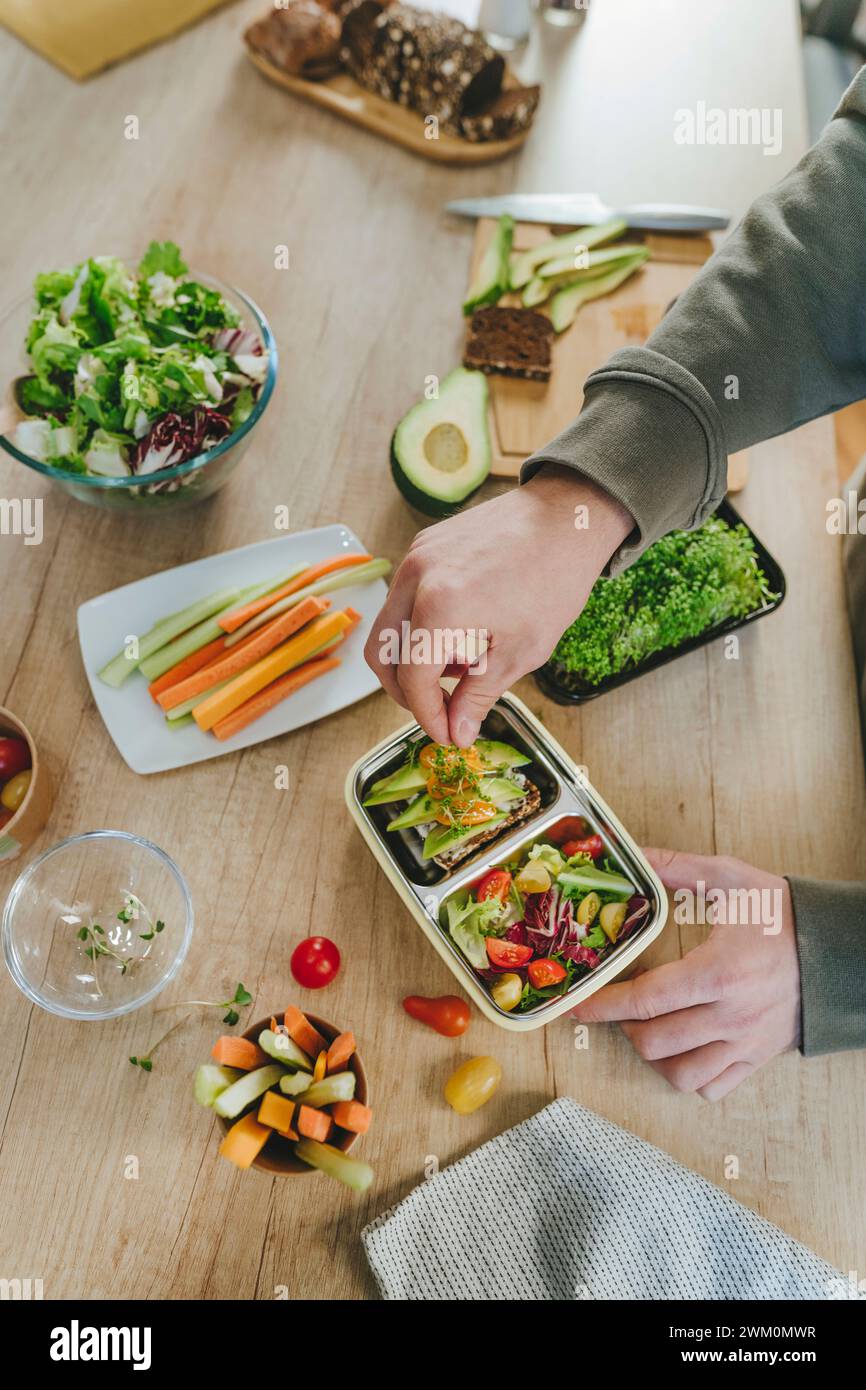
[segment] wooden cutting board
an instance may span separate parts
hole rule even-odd
[[[422,115],[361,87],[348,72],[343,71],[317,82],[283,72],[259,53],[247,48],[248,57],[265,76],[293,94],[429,160],[452,165],[480,165],[506,157],[520,147],[528,136],[531,126],[508,139],[474,142],[454,134],[439,131],[433,139]],[[508,70],[503,85],[510,89],[521,85]]]
[[[674,299],[686,288],[714,249],[709,236],[628,232],[628,241],[642,241],[651,251],[651,260],[612,294],[586,304],[571,327],[554,339],[552,379],[546,384],[493,375],[488,378],[490,393],[490,424],[493,449],[493,475],[515,479],[525,458],[548,442],[573,421],[582,406],[582,383],[615,349],[644,344]],[[514,250],[525,250],[561,232],[532,224],[517,223],[514,235]],[[496,223],[494,219],[478,220],[470,276],[471,283]],[[747,451],[729,457],[728,491],[739,491],[745,484],[748,468]],[[507,296],[501,304],[520,304],[518,296]]]

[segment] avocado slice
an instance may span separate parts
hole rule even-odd
[[[432,516],[444,516],[458,509],[481,485],[489,473],[492,459],[487,413],[488,389],[484,374],[459,367],[442,380],[437,398],[422,400],[405,415],[396,428],[391,443],[391,467],[395,482],[407,501],[423,513]]]
[[[510,287],[510,257],[515,223],[510,215],[505,214],[500,216],[480,263],[477,274],[469,290],[463,305],[463,314],[469,317],[476,308],[495,303]]]
[[[422,858],[428,859],[445,852],[496,826],[506,819],[506,813],[502,812],[479,825],[463,827],[440,826],[430,832],[426,838],[422,852]]]
[[[589,248],[614,239],[626,232],[627,224],[623,219],[614,219],[607,223],[583,228],[563,234],[556,238],[512,256],[510,270],[510,289],[520,289],[532,279],[536,272],[536,268],[555,258],[571,254],[573,262],[575,247],[580,246]]]
[[[509,778],[503,777],[481,778],[479,785],[479,794],[483,799],[494,802],[497,806],[522,799],[526,794],[526,789]],[[404,829],[429,821],[436,815],[437,803],[431,796],[420,796],[386,825],[389,831]]]
[[[521,766],[529,763],[531,759],[512,746],[504,742],[485,739],[476,739],[475,744],[485,768],[512,768]]]
[[[416,762],[406,764],[389,777],[374,784],[369,793],[363,802],[364,806],[386,804],[393,801],[404,800],[425,788],[429,774]]]
[[[639,256],[635,255],[605,275],[594,279],[577,281],[561,288],[553,296],[550,306],[550,317],[556,332],[560,333],[570,326],[583,304],[610,293],[634,273],[648,258],[648,252]]]

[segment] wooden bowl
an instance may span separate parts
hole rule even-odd
[[[34,841],[46,822],[51,808],[51,786],[48,772],[43,761],[39,758],[34,740],[25,725],[6,708],[0,706],[0,736],[16,736],[26,741],[30,752],[32,777],[27,793],[21,805],[9,821],[0,828],[0,863],[9,862],[15,859]]]
[[[294,1143],[274,1131],[253,1163],[253,1167],[275,1175],[309,1175],[318,1171],[294,1156]],[[356,1078],[355,1100],[368,1105],[368,1090],[366,1072],[357,1051],[349,1061],[347,1069],[352,1071]],[[304,1010],[306,1017],[314,1028],[330,1043],[343,1031],[327,1021]],[[339,1138],[328,1142],[347,1153],[361,1136],[344,1130]],[[270,1027],[270,1016],[248,1027],[243,1035],[247,1040],[257,1043],[259,1034]],[[239,1117],[229,1120],[219,1117],[223,1129],[227,1132]],[[279,1024],[283,1022],[284,1014],[278,1013],[273,1015]]]

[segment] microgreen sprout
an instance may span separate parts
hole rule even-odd
[[[165,923],[159,919],[154,921],[142,900],[131,891],[123,894],[123,905],[115,915],[116,925],[107,930],[91,916],[87,924],[82,924],[76,933],[77,939],[83,944],[83,953],[93,965],[93,978],[99,995],[103,993],[97,971],[97,962],[101,957],[115,960],[121,976],[125,976],[131,969],[148,958],[152,949],[150,942],[165,929]],[[123,948],[127,945],[122,928],[139,923],[146,930],[138,930],[137,934],[140,941],[148,943],[140,954],[123,954]]]
[[[252,1002],[252,996],[242,983],[238,983],[232,999],[219,1001],[205,1000],[184,1000],[165,1005],[154,1011],[158,1013],[177,1007],[194,1007],[228,1009],[222,1020],[226,1024],[233,1025],[239,1021],[239,1014],[235,1006],[245,1007]],[[152,1058],[155,1052],[170,1035],[193,1015],[187,1014],[170,1028],[142,1057],[132,1056],[128,1059],[131,1064],[149,1073],[153,1068]],[[160,930],[161,924],[157,923],[154,930]]]

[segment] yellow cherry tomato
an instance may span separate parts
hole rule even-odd
[[[496,1004],[505,1011],[512,1011],[519,1003],[523,990],[523,982],[520,976],[515,973],[508,972],[500,975],[491,986],[491,994]]]
[[[0,802],[5,808],[13,813],[17,812],[24,800],[29,789],[32,777],[32,770],[28,769],[17,774],[7,781],[0,792]]]
[[[625,920],[627,912],[627,903],[607,903],[600,909],[599,922],[603,930],[611,942],[615,942]]]
[[[520,892],[528,894],[546,892],[551,886],[552,880],[549,871],[539,860],[531,860],[523,867],[515,880],[515,885]]]
[[[502,1078],[502,1066],[492,1057],[483,1056],[468,1059],[452,1074],[446,1083],[444,1093],[447,1103],[459,1114],[470,1114],[488,1102],[497,1090]]]

